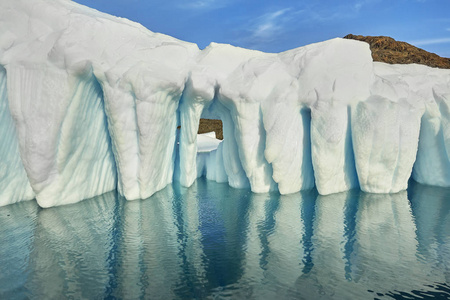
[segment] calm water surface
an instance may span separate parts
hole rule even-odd
[[[187,299],[191,298],[244,299],[450,299],[450,189],[423,186],[412,182],[407,192],[384,195],[366,194],[356,190],[328,196],[319,196],[315,190],[284,196],[277,194],[254,194],[247,190],[233,189],[226,185],[200,179],[190,188],[183,188],[175,183],[148,199],[128,202],[113,192],[77,204],[40,210],[34,201],[0,207],[0,299],[104,299]]]

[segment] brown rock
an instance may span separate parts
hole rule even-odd
[[[198,133],[205,133],[214,131],[216,134],[216,138],[222,140],[223,140],[223,133],[222,122],[221,120],[207,119],[200,119],[200,121]]]
[[[370,46],[373,60],[393,64],[409,64],[413,63],[426,65],[432,67],[450,69],[450,58],[444,58],[416,47],[405,42],[397,41],[390,37],[382,36],[365,36],[349,34],[343,38],[357,40],[367,42]]]

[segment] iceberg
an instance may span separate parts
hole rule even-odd
[[[78,202],[116,189],[127,200],[147,198],[177,179],[183,186],[191,186],[200,175],[239,188],[249,188],[256,193],[275,191],[288,194],[316,187],[321,196],[357,188],[372,193],[395,193],[405,189],[410,178],[424,184],[450,187],[450,71],[415,65],[391,65],[373,62],[368,43],[337,38],[279,53],[265,53],[213,42],[201,51],[197,45],[153,32],[134,22],[102,13],[71,1],[61,0],[2,0],[0,9],[0,206],[35,198],[42,208]],[[220,119],[223,123],[224,141],[204,150],[206,136],[196,135],[200,118]]]

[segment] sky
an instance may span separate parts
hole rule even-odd
[[[445,57],[450,57],[450,0],[278,0],[157,0],[74,0],[74,1],[113,15],[126,18],[140,23],[152,31],[166,34],[179,39],[195,43],[202,49],[212,42],[231,44],[237,46],[269,52],[279,52],[337,37],[343,37],[350,33],[359,35],[390,36],[397,40],[407,42],[418,47]]]

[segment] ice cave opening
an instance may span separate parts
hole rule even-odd
[[[188,187],[192,185],[197,178],[204,176],[209,180],[227,183],[236,188],[244,188],[251,187],[242,166],[236,136],[235,122],[230,111],[231,107],[226,105],[219,95],[219,87],[214,87],[209,95],[200,94],[190,78],[186,84],[180,100],[177,115],[179,130],[177,130],[177,146],[175,163],[174,180],[178,181],[183,185]]]

